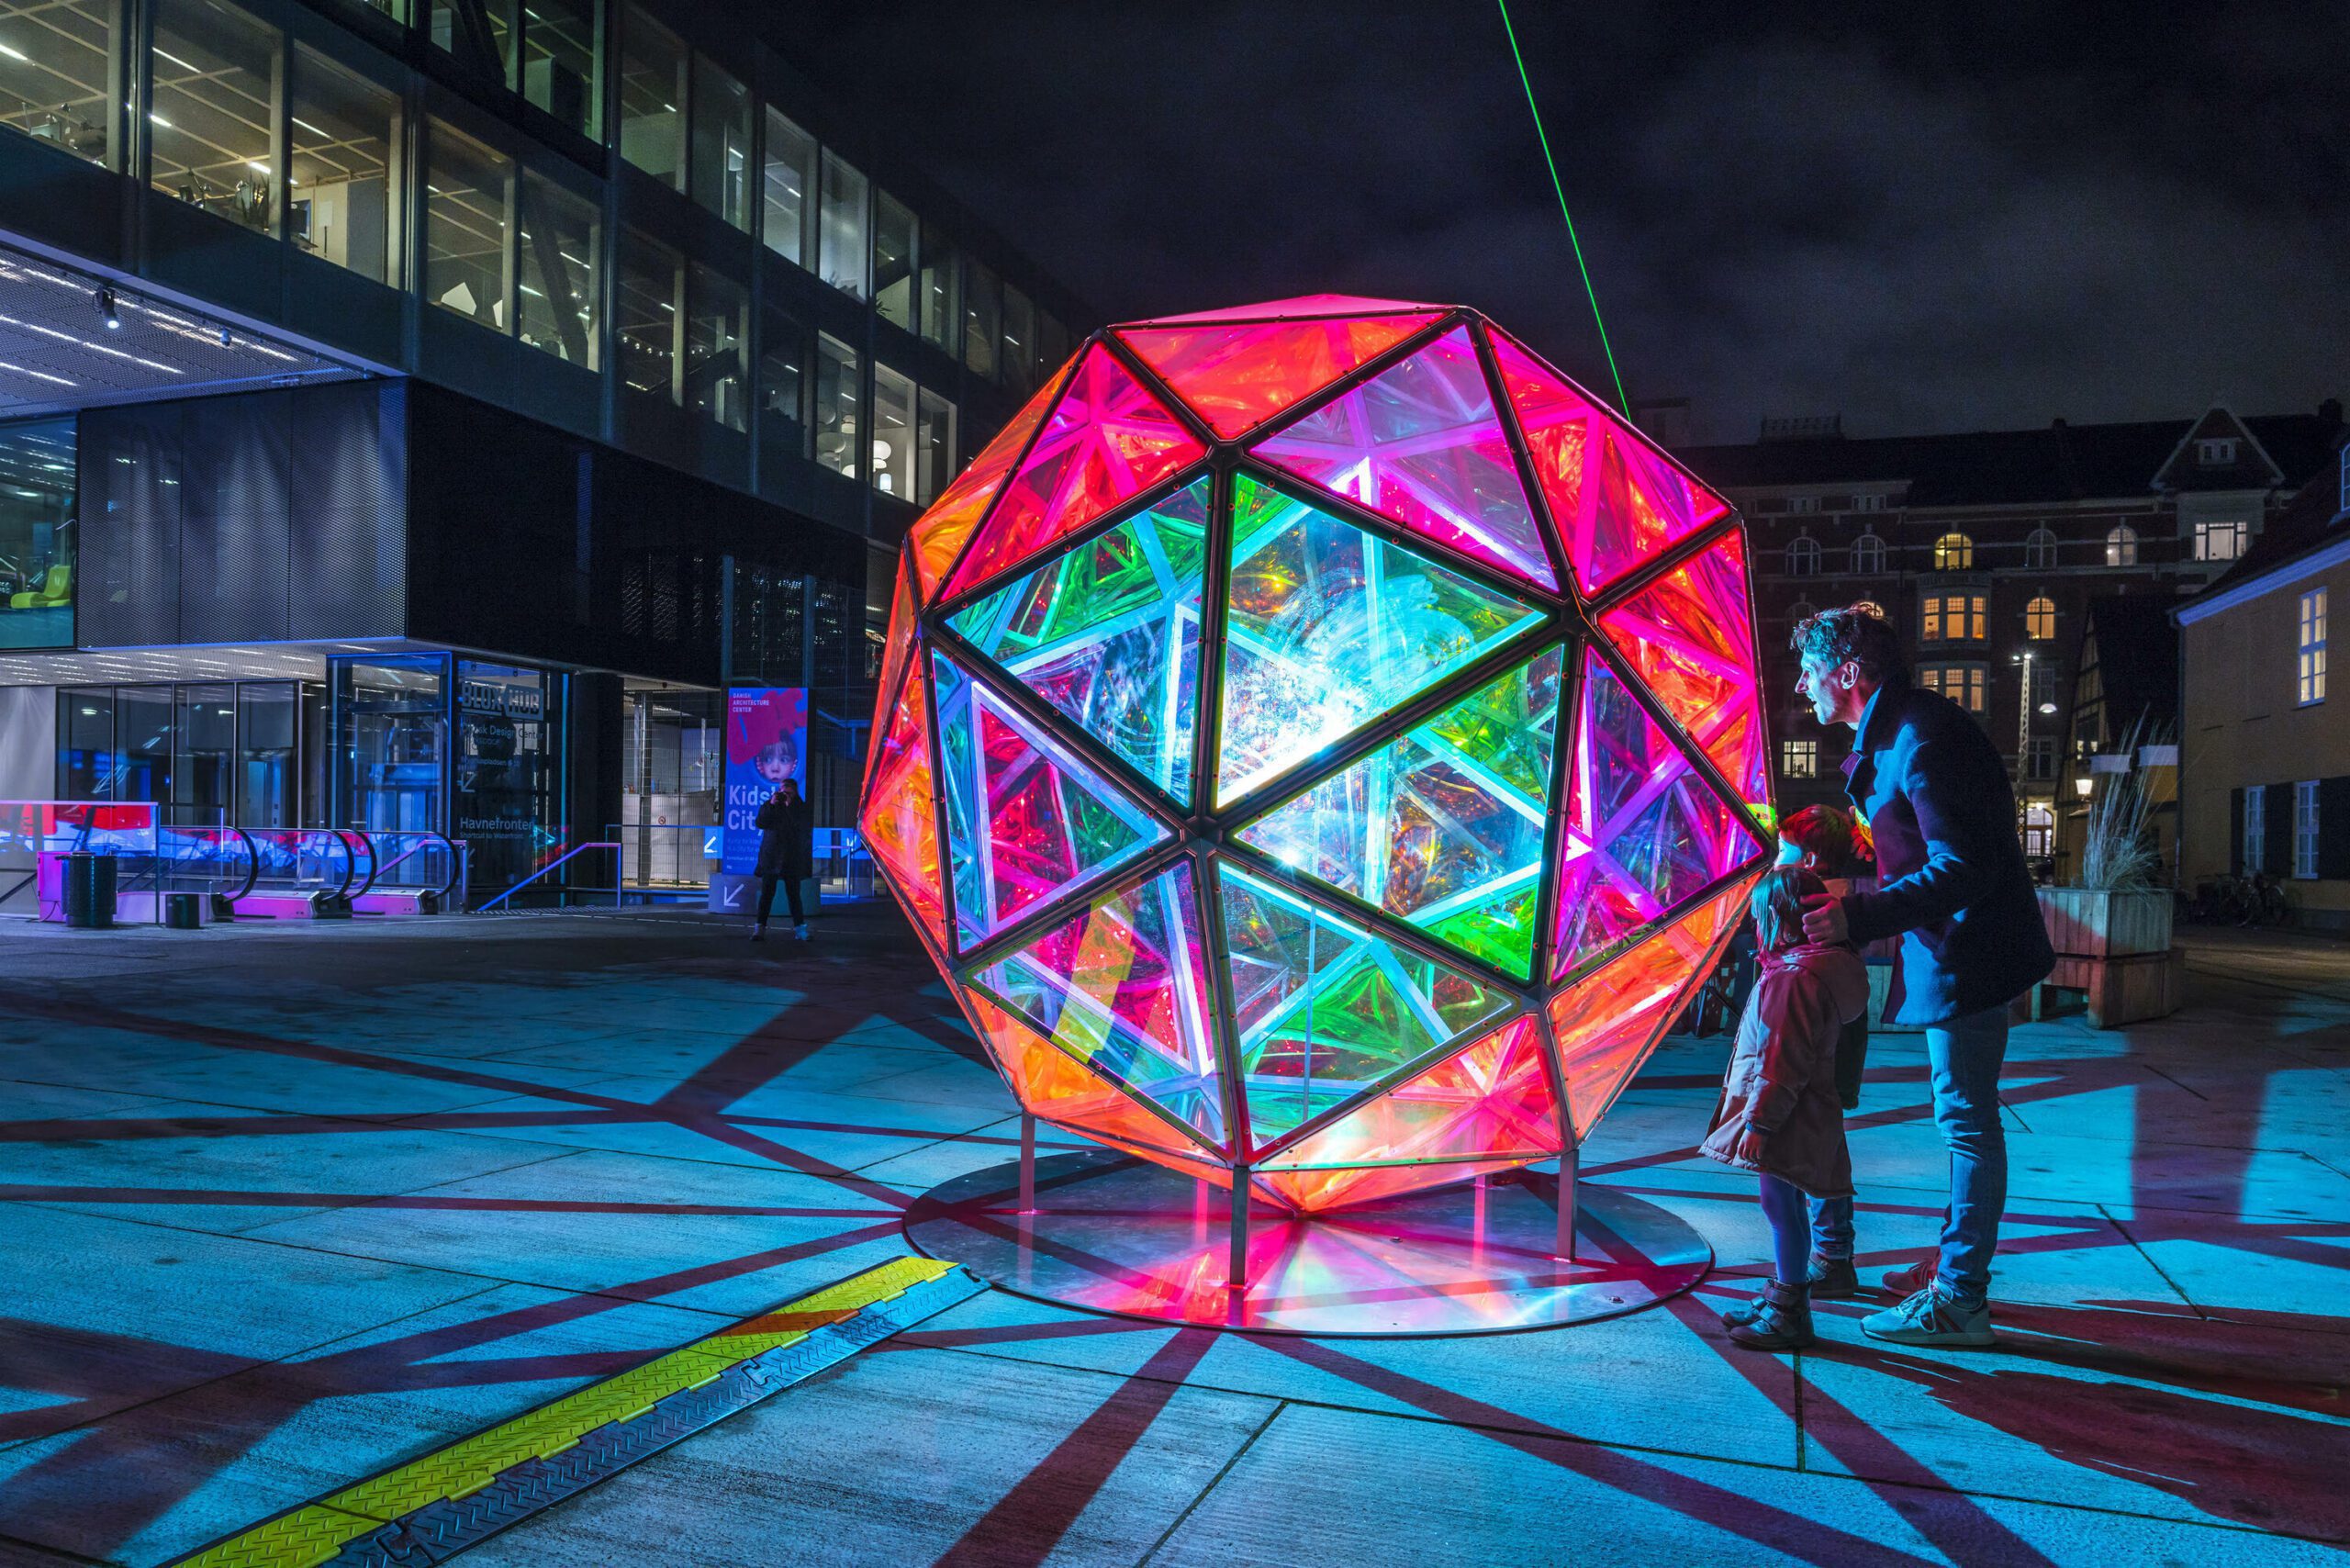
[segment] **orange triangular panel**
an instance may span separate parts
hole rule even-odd
[[[1181,1162],[1182,1169],[1228,1186],[1229,1171],[1204,1159],[1203,1153],[1162,1120],[987,998],[964,987],[957,990],[974,1025],[1023,1107],[1039,1118],[1116,1147],[1152,1150],[1152,1158],[1168,1157]]]
[[[1691,994],[1709,973],[1734,934],[1755,876],[1748,874],[1609,964],[1552,997],[1547,1011],[1566,1085],[1577,1138],[1586,1136],[1650,1056]]]
[[[1046,383],[911,528],[906,549],[915,563],[917,589],[923,603],[933,600],[964,547],[1057,396],[1064,378],[1057,376]]]
[[[1097,342],[1084,351],[1030,450],[950,578],[949,593],[959,593],[1025,560],[1204,454],[1207,449],[1106,349]]]
[[[877,705],[871,733],[877,741],[869,754],[864,779],[868,787],[882,749],[878,740],[887,734],[901,678],[916,645],[919,608],[913,590],[911,551],[901,553],[887,634],[883,665],[877,687]]]
[[[923,929],[943,947],[946,935],[941,885],[933,770],[923,690],[920,680],[902,679],[885,729],[877,722],[878,743],[860,825],[868,847]]]
[[[1151,369],[1222,437],[1232,440],[1330,384],[1437,318],[1432,314],[1404,316],[1340,318],[1289,322],[1127,329],[1120,334]]]

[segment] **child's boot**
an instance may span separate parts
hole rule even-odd
[[[1820,1299],[1846,1299],[1860,1294],[1852,1259],[1830,1259],[1815,1255],[1810,1259],[1807,1282],[1808,1296]],[[1768,1306],[1769,1281],[1746,1303],[1725,1309],[1718,1314],[1726,1327],[1752,1323]]]
[[[1755,1314],[1749,1321],[1729,1325],[1727,1337],[1734,1343],[1745,1349],[1772,1351],[1802,1349],[1813,1342],[1808,1285],[1789,1285],[1774,1280],[1766,1285]]]

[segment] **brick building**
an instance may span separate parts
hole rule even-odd
[[[1739,504],[1750,525],[1772,732],[1776,799],[1783,809],[1840,800],[1848,732],[1823,733],[1793,695],[1797,663],[1785,644],[1793,623],[1817,608],[1873,602],[1901,629],[1920,682],[1951,696],[1983,720],[2016,777],[2028,851],[2070,864],[2063,791],[2076,763],[2104,743],[2105,712],[2076,714],[2082,652],[2094,601],[2128,595],[2179,600],[2204,588],[2255,547],[2287,498],[2332,458],[2343,408],[2332,398],[2311,414],[2242,418],[2217,405],[2195,419],[2076,426],[2061,420],[2040,429],[1862,440],[1842,435],[1840,420],[1767,420],[1754,443],[1681,448],[1675,455]],[[2076,733],[2083,716],[2101,727],[2096,734]]]

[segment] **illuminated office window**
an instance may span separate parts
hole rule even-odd
[[[625,161],[677,189],[684,188],[686,168],[681,143],[684,133],[684,106],[687,101],[688,52],[678,39],[633,6],[623,12],[621,75],[621,151]]]
[[[598,283],[596,261],[599,246],[600,210],[595,203],[536,174],[525,170],[518,193],[520,334],[523,342],[591,371],[598,366]]]
[[[0,124],[94,163],[120,168],[120,117],[114,111],[113,67],[118,6],[110,0],[0,0]]]
[[[864,174],[828,150],[821,157],[818,273],[826,282],[858,299],[868,298],[868,182]]]
[[[810,197],[814,184],[817,146],[814,139],[771,107],[766,113],[762,236],[765,245],[788,261],[805,267],[810,255],[809,228],[813,207]]]
[[[302,45],[294,53],[289,170],[290,235],[299,249],[375,281],[398,286],[400,197],[403,183],[397,171],[397,151],[401,144],[399,95],[333,63]]]
[[[623,384],[637,392],[676,402],[683,324],[683,261],[677,252],[632,230],[622,229],[618,257],[618,286],[613,301],[617,367]]]
[[[507,228],[511,161],[436,118],[428,121],[424,294],[431,302],[500,332],[512,329],[507,304],[510,282]]]
[[[685,379],[687,406],[724,427],[738,431],[747,430],[748,405],[745,370],[747,297],[742,286],[713,269],[696,262],[690,265]]]
[[[695,201],[737,229],[748,231],[753,221],[751,173],[753,110],[750,94],[742,84],[704,58],[696,58],[692,106],[690,192]]]
[[[151,179],[155,188],[255,231],[275,234],[280,196],[274,150],[280,103],[279,32],[239,9],[212,0],[160,0],[155,8],[150,125]]]

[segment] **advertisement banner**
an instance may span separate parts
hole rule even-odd
[[[798,780],[804,794],[808,694],[806,689],[735,689],[728,692],[722,871],[736,875],[752,875],[757,862],[759,836],[754,823],[758,810],[785,778]]]

